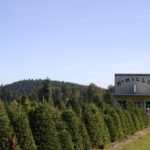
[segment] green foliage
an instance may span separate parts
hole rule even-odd
[[[106,93],[104,95],[104,101],[109,104],[113,105],[113,97],[109,90],[106,90]]]
[[[28,97],[24,95],[23,97],[22,95],[21,103],[24,108],[24,109],[28,114],[31,109],[30,101]]]
[[[135,112],[131,112],[131,114],[133,121],[136,131],[139,131],[140,129],[140,124],[137,116]]]
[[[127,130],[126,136],[127,135],[131,135],[132,133],[129,121],[127,116],[125,112],[124,110],[124,113],[125,122]]]
[[[72,95],[72,89],[68,86],[63,86],[62,89],[63,96],[63,100],[66,104],[68,102]]]
[[[88,102],[94,102],[92,101],[102,100],[103,98],[104,90],[96,86],[96,85],[92,83],[88,86],[87,91],[87,96]]]
[[[100,113],[98,109],[95,105],[91,104],[93,105],[88,105],[84,106],[83,111],[83,117],[89,136],[91,141],[92,147],[98,148],[102,148],[106,146],[109,142],[109,137],[107,137],[107,134],[105,128],[105,124],[103,118]]]
[[[77,119],[75,113],[74,114],[71,110],[67,110],[62,113],[62,118],[65,123],[66,123],[67,129],[71,135],[72,136],[72,140],[74,144],[74,149],[77,150],[83,150],[82,139],[82,138],[79,133],[79,124]]]
[[[118,133],[114,122],[111,116],[108,114],[109,115],[105,115],[104,119],[110,134],[111,142],[115,142],[113,141],[117,140],[118,136]]]
[[[127,129],[128,131],[127,126],[125,118],[125,115],[122,109],[118,106],[116,109],[116,111],[119,116],[121,124],[124,134],[126,134],[127,136],[128,132]]]
[[[47,79],[43,81],[43,86],[41,90],[42,95],[44,99],[48,102],[51,101],[52,91],[51,87],[51,83],[49,79],[47,77]]]
[[[30,126],[29,125],[28,117],[27,116],[25,112],[24,111],[22,106],[18,106],[13,104],[9,106],[8,107],[8,114],[12,125],[16,136],[18,141],[18,143],[20,146],[21,150],[35,150],[37,149],[33,137]]]
[[[56,129],[56,124],[53,119],[52,108],[47,105],[43,104],[36,108],[32,116],[33,117],[32,120],[31,124],[32,128],[33,135],[36,143],[37,147],[38,150],[56,150],[61,150],[61,147],[58,136],[58,133]]]
[[[60,131],[60,136],[59,134],[60,138],[61,146],[62,150],[74,150],[74,146],[72,142],[72,139],[69,133],[66,129],[62,129],[64,130]]]
[[[111,116],[115,124],[116,129],[118,132],[118,138],[122,138],[124,136],[123,129],[122,130],[121,122],[119,116],[114,108],[110,108],[108,111],[108,112]]]
[[[127,120],[129,124],[130,129],[129,127],[128,130],[129,128],[128,132],[131,132],[129,133],[133,134],[137,131],[136,130],[133,120],[131,116],[131,115],[132,114],[127,111],[125,111],[125,113]]]
[[[136,114],[140,125],[140,129],[144,129],[145,125],[144,127],[144,119],[143,121],[141,110],[139,108],[135,108],[134,111]]]
[[[62,109],[62,111],[65,107],[63,101],[62,102],[63,98],[62,100],[63,93],[62,93],[60,88],[55,88],[57,89],[53,89],[52,96],[52,97],[55,107],[59,108],[57,109]]]
[[[143,110],[141,111],[144,124],[144,126],[145,128],[149,126],[149,119],[147,115],[146,111]]]
[[[78,100],[77,100],[74,98],[72,98],[72,99],[68,101],[68,106],[71,106],[72,110],[75,112],[78,117],[81,117],[82,113],[82,110]]]
[[[84,150],[91,150],[91,145],[89,136],[86,129],[85,124],[83,124],[82,121],[79,125],[79,128],[80,134],[82,137],[82,143]]]
[[[6,112],[5,106],[4,105],[0,99],[0,150],[10,150],[10,145],[11,147],[10,142],[13,131],[10,125],[10,121]]]

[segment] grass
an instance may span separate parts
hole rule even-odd
[[[131,144],[130,144],[122,150],[150,150],[150,134],[148,135],[147,135],[144,137],[140,138]]]

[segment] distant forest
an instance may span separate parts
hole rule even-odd
[[[48,79],[43,80],[27,80],[16,82],[12,84],[3,86],[0,87],[0,150],[82,150],[103,149],[108,146],[113,142],[119,139],[124,139],[129,135],[131,135],[149,126],[149,120],[145,111],[135,107],[131,101],[127,102],[124,108],[119,106],[115,107],[113,105],[113,97],[114,87],[110,86],[106,89],[101,88],[92,83],[88,86],[81,85],[56,81],[51,81]]]

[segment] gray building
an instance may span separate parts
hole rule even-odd
[[[114,102],[116,106],[118,102],[121,106],[124,106],[127,100],[128,101],[133,101],[137,107],[144,109],[150,108],[150,74],[115,74],[115,84],[114,101]]]

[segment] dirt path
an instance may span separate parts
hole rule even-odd
[[[107,148],[104,149],[107,150],[121,150],[128,145],[132,143],[138,139],[147,135],[150,134],[150,127],[148,128],[147,128],[143,130],[138,132],[131,136],[128,136],[127,139],[122,140],[114,142],[115,143],[109,144],[111,145]]]

